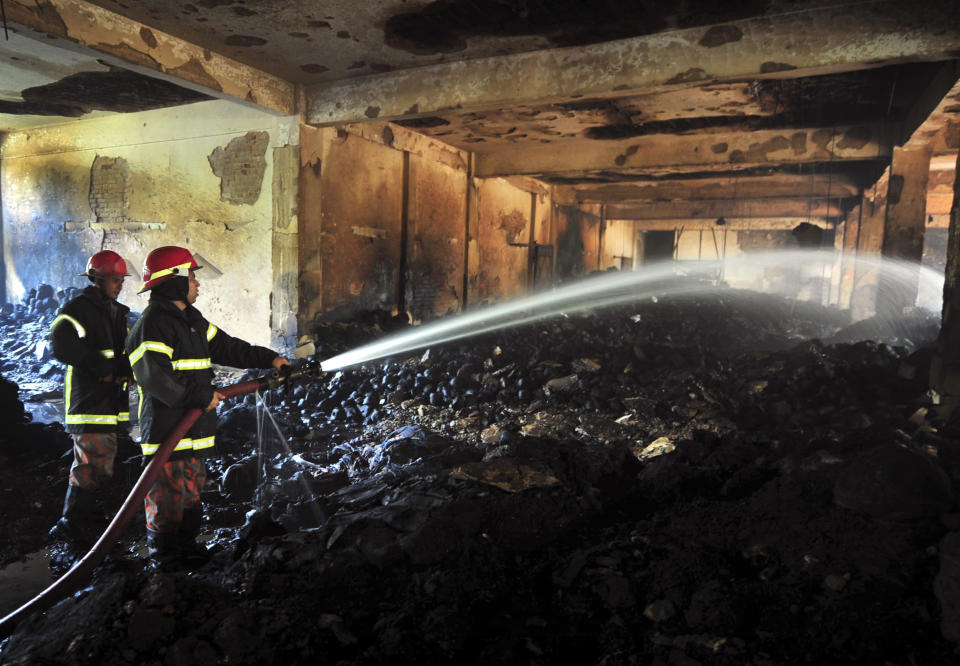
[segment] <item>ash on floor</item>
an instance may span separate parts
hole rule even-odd
[[[155,573],[126,560],[101,567],[91,588],[24,622],[0,652],[4,664],[408,663],[779,664],[955,664],[960,618],[960,526],[954,486],[960,475],[958,427],[932,419],[924,382],[929,344],[936,334],[936,318],[918,317],[886,340],[853,341],[840,312],[730,291],[721,298],[660,299],[527,325],[331,374],[266,397],[287,442],[258,431],[254,396],[220,410],[218,457],[210,459],[205,530],[216,557],[196,573]],[[31,553],[53,520],[66,468],[55,440],[44,448],[22,440],[5,444],[2,487],[23,498],[22,503],[3,502],[3,521],[25,513],[16,537],[0,535],[0,553]],[[318,322],[312,334],[321,359],[381,335],[396,320],[373,312],[360,322]]]

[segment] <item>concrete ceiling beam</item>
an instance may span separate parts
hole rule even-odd
[[[820,199],[813,200],[793,199],[759,200],[742,200],[722,199],[703,201],[653,202],[637,204],[607,204],[606,209],[606,217],[620,219],[648,219],[709,218],[714,220],[719,217],[754,218],[802,218],[811,216],[820,217],[840,217],[844,211],[835,203]]]
[[[908,148],[915,149],[928,145],[932,147],[937,136],[947,128],[948,123],[960,121],[960,61],[954,60],[943,64],[928,87],[918,98],[904,120],[904,135],[901,143]]]
[[[517,175],[563,174],[590,171],[624,168],[699,168],[741,166],[745,164],[766,165],[787,163],[830,162],[853,160],[886,159],[891,155],[891,138],[896,136],[896,126],[884,123],[840,127],[774,130],[702,135],[653,135],[613,141],[584,140],[531,146],[523,150],[503,149],[485,153],[478,153],[476,175],[482,177]]]
[[[859,187],[849,176],[839,174],[821,175],[772,174],[768,176],[752,176],[672,180],[644,183],[582,185],[573,187],[577,202],[593,202],[610,203],[656,199],[661,200],[751,199],[788,197],[821,197],[835,199],[859,196]]]
[[[215,97],[232,99],[285,115],[297,113],[296,89],[294,85],[277,77],[185,41],[83,0],[5,0],[6,18],[11,25],[26,28],[22,36],[30,36],[29,30],[60,38],[89,52],[94,52],[106,62],[133,71],[165,80]]]
[[[440,64],[312,86],[307,91],[307,122],[318,125],[340,124],[375,119],[390,120],[439,115],[451,110],[480,110],[524,104],[544,104],[586,97],[611,98],[685,87],[711,81],[797,77],[862,69],[907,61],[952,59],[960,49],[960,14],[954,11],[952,0],[931,0],[920,3],[885,1],[856,4],[854,8],[837,5],[583,46]]]
[[[725,218],[725,225],[718,226],[715,219],[696,218],[667,220],[621,220],[627,223],[633,222],[637,231],[658,231],[682,229],[684,231],[707,230],[711,229],[719,233],[726,229],[732,230],[759,231],[792,230],[802,223],[806,223],[823,228],[831,228],[835,225],[832,220],[816,217],[794,218],[777,218]],[[617,218],[607,217],[608,222],[616,222]]]
[[[430,137],[391,123],[359,123],[338,128],[338,133],[360,136],[366,140],[391,148],[420,156],[427,156],[458,171],[466,171],[469,158],[469,153]]]
[[[542,196],[549,196],[551,193],[551,187],[540,181],[526,176],[515,176],[513,177],[507,177],[505,180],[518,189],[523,191]]]

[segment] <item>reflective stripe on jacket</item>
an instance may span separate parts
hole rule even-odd
[[[189,408],[207,408],[213,397],[213,364],[245,368],[269,368],[277,354],[273,351],[230,336],[208,322],[196,308],[189,306],[183,312],[172,301],[153,297],[127,338],[127,350],[140,393],[139,417],[142,453],[147,457],[154,454],[166,436],[177,424]],[[175,448],[172,458],[203,454],[215,445],[216,411],[204,412]]]
[[[115,302],[111,312],[111,302],[96,286],[90,285],[64,306],[51,325],[49,336],[54,357],[66,365],[64,392],[66,431],[75,434],[106,432],[116,432],[119,424],[129,421],[129,402],[125,386],[102,380],[107,377],[129,377],[131,373],[125,349],[127,306]]]

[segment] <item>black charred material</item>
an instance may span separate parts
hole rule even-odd
[[[956,541],[954,484],[960,479],[960,456],[951,423],[927,427],[923,344],[935,338],[936,318],[916,317],[891,329],[846,327],[843,312],[728,290],[715,297],[648,300],[617,308],[566,316],[302,380],[262,396],[289,442],[257,437],[254,398],[223,406],[219,434],[224,457],[208,461],[213,486],[204,493],[214,561],[190,575],[146,572],[130,554],[122,571],[105,567],[92,590],[23,626],[0,653],[5,664],[58,660],[87,664],[156,659],[172,663],[338,663],[342,664],[645,663],[776,664],[953,663],[955,646],[940,633],[939,617],[953,618],[950,561],[936,554]],[[390,315],[373,313],[362,322],[320,322],[314,334],[322,359],[382,336]],[[23,482],[25,501],[54,504],[57,496]],[[8,470],[29,480],[31,467]]]
[[[560,47],[601,42],[656,32],[668,28],[687,28],[716,22],[721,14],[724,22],[762,13],[765,3],[754,0],[745,0],[718,8],[718,4],[701,0],[691,0],[680,6],[639,1],[585,3],[568,0],[525,0],[521,2],[496,0],[435,0],[417,11],[396,14],[386,21],[385,42],[390,46],[417,54],[449,53],[463,50],[469,37],[481,35],[541,35]],[[727,36],[726,41],[735,41],[741,37]]]
[[[44,393],[56,388],[62,389],[63,367],[53,359],[46,338],[49,332],[49,328],[61,305],[77,295],[80,290],[72,287],[58,293],[51,285],[41,284],[26,293],[21,303],[4,303],[0,308],[0,331],[4,335],[0,347],[1,369],[5,376],[18,383],[40,384],[42,388],[36,393]]]
[[[109,71],[76,73],[50,84],[24,89],[21,93],[23,102],[0,101],[0,113],[49,116],[79,117],[94,110],[100,110],[127,113],[162,108],[211,99],[211,97],[156,78],[146,76],[117,67],[110,67]]]

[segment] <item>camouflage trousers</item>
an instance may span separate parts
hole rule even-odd
[[[156,481],[145,497],[144,502],[147,528],[155,532],[169,533],[178,531],[183,518],[184,511],[199,506],[200,498],[206,479],[206,469],[202,459],[193,457],[171,461],[164,464]]]
[[[114,461],[116,456],[118,439],[115,433],[72,434],[74,459],[70,469],[68,483],[88,491],[95,489],[103,482],[114,475]]]

